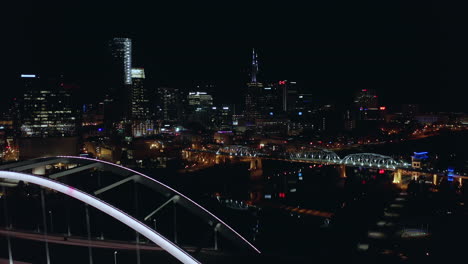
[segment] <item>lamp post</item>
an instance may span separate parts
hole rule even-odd
[[[117,264],[117,253],[119,252],[115,251],[114,254],[114,264]]]

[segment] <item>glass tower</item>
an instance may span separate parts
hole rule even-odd
[[[124,84],[129,85],[132,83],[132,40],[129,38],[114,38],[110,43],[112,55],[119,65],[123,71],[123,80]]]

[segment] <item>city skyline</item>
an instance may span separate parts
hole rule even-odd
[[[352,65],[346,65],[346,57],[334,65],[324,64],[329,69],[322,69],[320,73],[314,74],[307,66],[304,70],[294,66],[299,57],[297,51],[291,52],[270,48],[257,48],[259,68],[258,78],[260,82],[272,82],[282,80],[297,81],[302,87],[325,103],[351,103],[350,99],[358,89],[376,89],[381,96],[382,101],[389,105],[397,105],[407,103],[415,103],[423,105],[432,105],[427,109],[437,111],[465,111],[465,107],[457,104],[459,99],[453,96],[454,105],[450,102],[446,102],[448,96],[440,91],[416,85],[411,89],[402,84],[398,89],[396,82],[405,75],[401,69],[396,71],[397,78],[388,81],[380,80],[370,73],[367,81],[349,73],[343,75],[337,74],[333,77],[323,76],[324,70],[330,76],[337,69],[344,72],[348,66],[351,71]],[[251,59],[249,55],[252,48],[248,48],[236,50],[236,55],[243,51],[243,55],[235,57],[231,54],[222,54],[226,61],[222,57],[216,58],[222,53],[205,49],[193,50],[193,54],[184,53],[186,61],[180,62],[180,67],[175,67],[170,61],[174,58],[167,60],[170,56],[150,62],[142,62],[141,58],[145,58],[144,45],[137,40],[134,56],[136,60],[135,67],[143,67],[147,73],[148,86],[152,88],[167,86],[187,90],[195,90],[197,84],[209,83],[218,85],[218,90],[214,91],[215,96],[223,103],[241,103],[242,99],[239,95],[245,92],[245,84],[251,80]],[[10,85],[18,85],[19,74],[26,73],[36,74],[45,73],[63,74],[68,82],[79,85],[82,96],[91,90],[101,95],[109,88],[109,71],[105,71],[106,66],[110,69],[108,61],[109,52],[105,42],[95,43],[100,48],[93,52],[100,51],[93,66],[87,69],[83,69],[82,64],[78,63],[71,67],[46,67],[41,70],[18,71],[12,76],[8,76]],[[356,67],[370,67],[376,58],[367,57],[368,62]],[[312,77],[307,78],[303,71],[310,70]],[[323,61],[327,59],[322,56],[313,67],[318,67],[318,61]],[[228,67],[216,67],[225,63]],[[387,58],[394,63],[396,59]],[[195,72],[189,73],[191,67]],[[83,58],[88,61],[94,58]],[[376,73],[382,77],[384,73]],[[377,68],[374,73],[381,71]],[[289,69],[286,65],[293,65]],[[95,70],[100,67],[101,72]],[[339,55],[334,55],[336,60]]]
[[[468,86],[468,61],[465,4],[437,0],[351,1],[316,1],[293,4],[223,2],[93,1],[28,0],[7,2],[2,54],[0,119],[0,263],[174,263],[291,263],[424,263],[466,258],[461,241],[468,236],[468,185],[468,110],[465,93]]]

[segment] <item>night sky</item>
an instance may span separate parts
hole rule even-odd
[[[263,80],[295,79],[307,90],[316,95],[319,102],[350,102],[355,89],[373,88],[377,90],[384,105],[391,106],[403,103],[419,103],[427,106],[427,110],[445,110],[468,111],[463,94],[468,86],[467,26],[464,6],[443,1],[350,1],[321,3],[298,6],[290,4],[278,5],[252,5],[220,1],[216,4],[189,4],[181,2],[170,4],[149,4],[154,1],[78,1],[70,5],[61,1],[38,1],[26,0],[14,4],[10,9],[7,26],[3,36],[9,36],[3,65],[9,66],[2,72],[5,95],[1,100],[6,100],[17,93],[19,73],[63,73],[69,82],[76,83],[81,87],[77,96],[79,100],[96,100],[96,96],[90,97],[91,92],[102,93],[106,87],[109,72],[106,62],[108,40],[115,36],[127,36],[134,40],[134,66],[146,67],[149,87],[157,87],[161,85],[188,88],[201,81],[217,82],[218,89],[215,93],[220,102],[236,103],[240,101],[248,77],[251,48],[256,47],[259,53],[261,76]]]

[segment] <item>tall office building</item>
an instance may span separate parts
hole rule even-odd
[[[121,75],[124,84],[128,85],[132,83],[132,40],[128,38],[115,38],[110,41],[110,46],[112,55],[117,65],[120,69]]]
[[[130,110],[128,106],[130,104],[132,77],[132,40],[128,38],[114,38],[109,41],[109,45],[111,56],[111,67],[108,71],[110,72],[109,80],[108,84],[109,86],[106,92],[106,97],[104,101],[105,105],[105,121],[107,129],[106,131],[113,131],[114,125],[124,120],[130,116]]]
[[[262,83],[258,82],[258,75],[259,71],[258,56],[253,48],[252,58],[251,71],[251,79],[247,86],[247,92],[245,98],[245,106],[244,115],[247,122],[251,124],[255,123],[255,120],[262,117],[259,107],[261,105],[259,100],[261,96],[263,87]]]
[[[21,75],[25,87],[21,117],[21,131],[23,137],[55,137],[74,136],[76,133],[76,121],[75,112],[72,106],[71,93],[64,88],[64,84],[62,78],[46,78],[42,79],[35,75],[26,75]]]
[[[76,110],[72,103],[71,91],[64,84],[62,78],[43,78],[33,74],[23,74],[21,77],[25,88],[22,100],[20,129],[21,131],[21,138],[19,138],[19,143],[20,159],[26,159],[46,156],[69,155],[77,155],[79,151],[79,143],[77,135],[77,129]]]
[[[357,110],[359,110],[357,115],[359,120],[378,120],[382,119],[382,109],[379,105],[378,97],[375,90],[371,89],[363,89],[357,92],[354,102]]]
[[[132,123],[132,137],[140,137],[154,134],[154,123],[152,117],[151,104],[149,98],[149,93],[144,84],[145,80],[145,72],[143,68],[132,68],[132,83],[130,86],[130,95],[128,109],[129,107],[129,118]]]
[[[278,86],[279,86],[278,90],[281,91],[282,95],[281,97],[282,99],[282,110],[287,113],[289,113],[295,111],[296,106],[296,102],[298,94],[297,83],[292,81],[283,80],[278,82]]]
[[[374,89],[363,89],[359,91],[358,91],[355,97],[354,103],[355,103],[358,108],[368,109],[373,108],[377,108],[378,106],[378,97]]]
[[[230,105],[221,105],[223,106],[214,107],[210,108],[212,109],[211,114],[212,114],[211,119],[211,124],[213,129],[222,130],[231,130],[233,126],[234,107]]]
[[[201,124],[206,127],[211,126],[212,122],[211,123],[213,100],[212,96],[205,92],[189,92],[188,98],[188,104],[189,120],[197,122]]]
[[[144,84],[145,80],[145,72],[143,68],[133,68],[131,72],[132,74],[132,82],[130,92],[130,101],[129,110],[131,119],[151,119],[151,112],[150,108],[151,108],[149,97],[149,93]]]
[[[157,89],[158,100],[158,104],[157,108],[158,108],[157,115],[159,120],[167,122],[180,122],[183,120],[184,112],[184,107],[186,99],[181,90],[175,88],[161,87]]]
[[[272,84],[268,84],[263,87],[259,96],[258,102],[259,102],[258,108],[263,118],[268,117],[275,117],[282,113],[282,109],[281,92],[279,89],[278,85]]]

